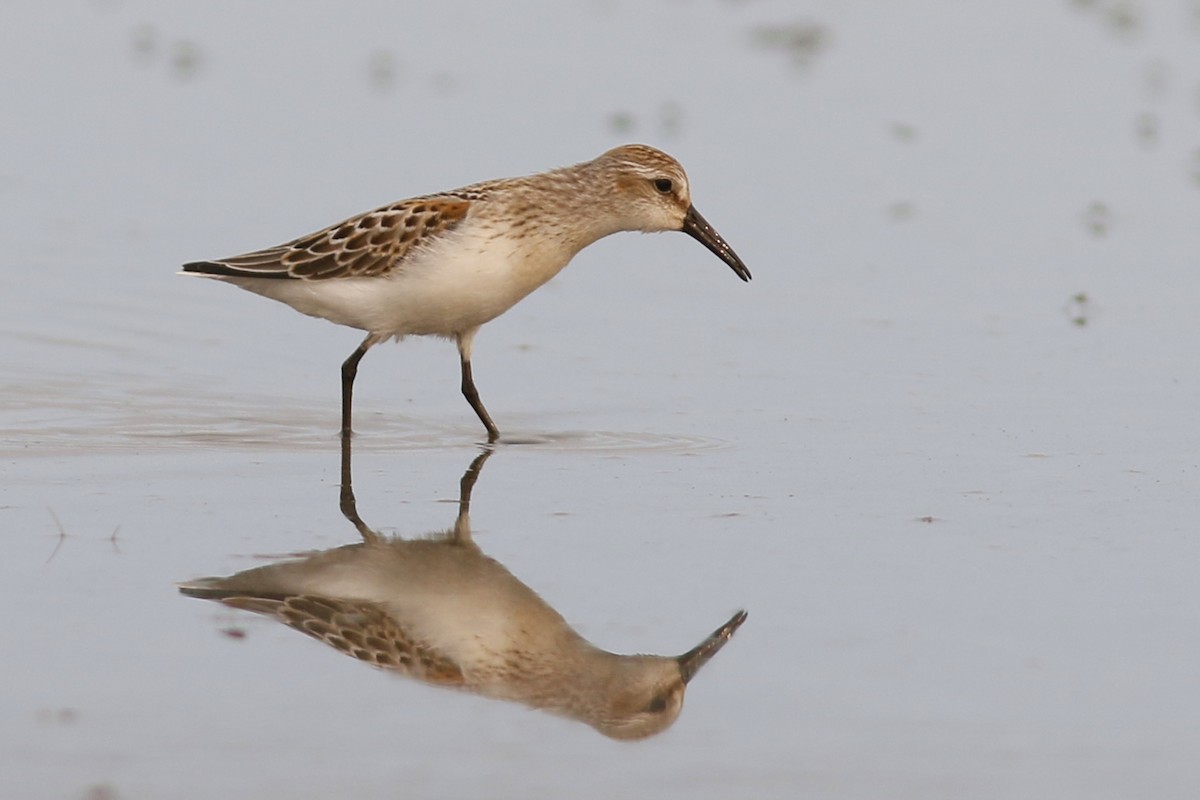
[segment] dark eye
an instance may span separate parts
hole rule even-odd
[[[660,178],[653,181],[656,189],[660,192],[665,194],[671,192],[673,188],[673,184],[670,179]]]
[[[651,713],[660,713],[666,710],[667,702],[665,696],[655,696],[644,710]]]

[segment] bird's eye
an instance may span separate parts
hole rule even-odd
[[[665,697],[660,695],[653,698],[650,703],[646,706],[645,711],[652,713],[660,713],[666,710],[667,705],[667,701]]]
[[[660,178],[653,181],[656,189],[661,193],[665,194],[671,192],[673,188],[673,184],[670,179]]]

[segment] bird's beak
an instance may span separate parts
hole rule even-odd
[[[733,270],[743,281],[751,280],[751,274],[739,257],[725,241],[699,213],[693,206],[689,206],[681,230],[696,239],[730,266]]]
[[[729,640],[746,619],[748,614],[744,611],[739,611],[727,622],[714,632],[696,647],[677,658],[683,682],[688,683],[701,667],[709,661]]]

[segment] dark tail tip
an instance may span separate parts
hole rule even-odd
[[[217,262],[207,261],[198,261],[194,262],[189,262],[182,265],[182,271],[186,273],[190,273],[210,275],[234,275],[238,274],[224,265]]]

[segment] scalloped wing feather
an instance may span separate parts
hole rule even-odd
[[[313,280],[356,277],[378,277],[400,269],[408,255],[451,231],[466,217],[471,205],[470,197],[447,194],[403,201],[354,217],[319,231],[277,246],[232,257],[187,264],[184,271],[236,277],[287,278]]]
[[[417,641],[376,603],[311,595],[257,596],[231,594],[209,599],[217,599],[225,605],[270,616],[285,624],[361,661],[380,668],[400,672],[426,682],[444,686],[461,687],[466,682],[462,670],[458,664]]]

